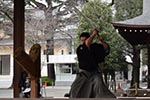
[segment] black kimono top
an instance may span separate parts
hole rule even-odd
[[[98,63],[100,63],[104,60],[105,56],[109,54],[109,50],[111,49],[107,48],[109,49],[104,49],[103,45],[101,44],[95,43],[91,44],[89,48],[85,45],[85,43],[83,44],[78,46],[77,51],[77,55],[79,63],[79,68],[87,71],[97,71],[98,67]]]

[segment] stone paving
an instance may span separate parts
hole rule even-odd
[[[47,86],[49,87],[44,87],[40,90],[42,90],[42,94],[44,98],[38,99],[36,100],[54,100],[52,99],[57,100],[57,99],[60,100],[68,100],[68,98],[64,97],[64,94],[69,92],[70,88],[69,86],[55,86],[51,87],[53,86]],[[21,98],[19,99],[13,98],[13,89],[0,89],[0,100],[20,100]],[[115,99],[110,98],[104,99],[102,98],[100,99],[96,98],[98,99],[93,98],[96,100],[150,100],[150,97],[123,97],[117,96],[117,98]],[[92,98],[86,98],[86,100],[88,99],[88,100]],[[81,99],[83,100],[83,98]],[[34,98],[33,100],[35,100]]]
[[[53,86],[49,86],[47,87],[43,87],[41,88],[41,92],[44,98],[64,98],[64,94],[69,92],[70,88],[69,86],[55,86],[51,87]],[[13,98],[13,89],[0,89],[0,98]]]

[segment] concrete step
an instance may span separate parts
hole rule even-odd
[[[55,84],[55,86],[71,86],[72,82],[73,81],[56,81]]]
[[[12,84],[13,80],[14,79],[10,76],[6,76],[8,75],[4,76],[0,76],[0,88],[10,88]]]

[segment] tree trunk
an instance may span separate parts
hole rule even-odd
[[[47,62],[49,62],[49,57],[48,56],[50,55],[54,55],[54,42],[53,37],[49,40],[47,40],[47,58]],[[54,84],[53,85],[55,84],[55,73],[54,64],[47,64],[48,74],[48,78],[54,80]]]

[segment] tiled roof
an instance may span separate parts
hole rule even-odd
[[[150,0],[143,0],[143,14],[134,18],[127,20],[123,21],[115,22],[112,23],[115,28],[118,29],[119,34],[121,34],[121,36],[125,38],[129,43],[133,45],[142,44],[150,44],[150,5],[149,7],[150,3]]]
[[[150,5],[149,7],[150,3],[150,0],[143,0],[143,14],[139,16],[135,17],[131,19],[125,20],[126,21],[113,22],[114,25],[118,25],[116,24],[121,25],[128,26],[128,25],[132,27],[134,26],[134,27],[138,26],[136,27],[150,27]]]

